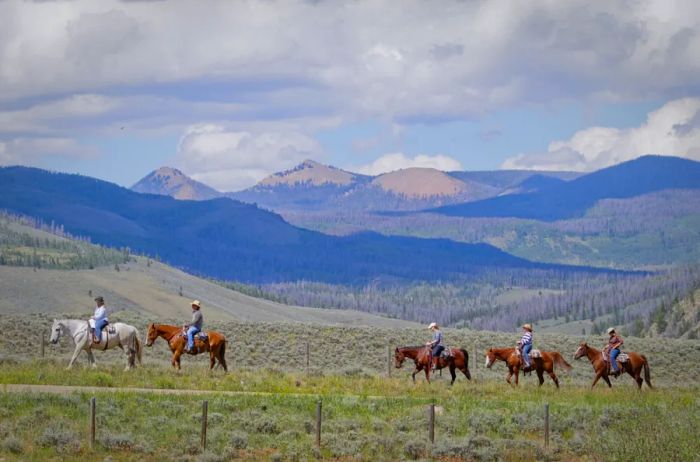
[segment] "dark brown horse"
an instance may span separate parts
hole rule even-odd
[[[508,373],[505,380],[511,385],[511,378],[515,375],[515,385],[519,385],[519,374],[522,364],[522,360],[521,356],[517,354],[515,348],[491,348],[486,351],[486,358],[485,367],[490,368],[497,359],[506,362],[508,369]],[[531,358],[531,364],[537,375],[540,387],[544,383],[544,379],[543,375],[545,371],[559,389],[559,383],[558,378],[554,372],[554,366],[556,365],[569,370],[573,367],[566,362],[560,353],[555,351],[547,352],[541,351],[541,358]]]
[[[160,337],[167,341],[172,352],[173,353],[171,363],[176,369],[180,370],[180,360],[187,343],[187,339],[181,326],[150,323],[148,327],[148,332],[146,346],[152,346],[155,340]],[[214,331],[208,331],[208,341],[203,341],[196,336],[194,351],[187,354],[195,355],[207,351],[210,353],[210,369],[214,368],[216,361],[227,371],[227,367],[225,356],[226,338],[221,334]]]
[[[410,359],[414,361],[416,369],[412,374],[412,378],[414,383],[416,374],[423,370],[425,373],[426,379],[430,384],[430,375],[431,349],[427,346],[411,346],[407,347],[397,347],[395,350],[395,368],[401,368],[405,359]],[[469,381],[472,378],[468,367],[469,358],[467,350],[456,348],[450,348],[451,356],[448,358],[440,357],[437,362],[436,371],[448,367],[452,378],[450,385],[454,383],[456,379],[455,369],[459,369]]]
[[[609,362],[604,359],[602,352],[588,345],[584,342],[581,342],[574,355],[577,360],[585,355],[588,358],[592,365],[596,374],[591,386],[592,389],[601,377],[607,383],[609,387],[612,387],[609,377],[611,374]],[[647,359],[644,355],[639,354],[635,352],[625,351],[629,358],[626,362],[622,363],[618,362],[621,371],[626,372],[633,377],[637,384],[640,390],[644,380],[650,388],[653,388],[650,379],[650,370]],[[641,377],[642,369],[644,370],[644,378]]]

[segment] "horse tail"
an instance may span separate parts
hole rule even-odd
[[[464,356],[465,375],[468,380],[471,380],[471,375],[469,369],[469,356],[468,352],[464,349],[460,348],[460,350]]]
[[[143,364],[142,363],[142,344],[140,340],[136,334],[135,339],[135,347],[137,358],[139,365]]]
[[[557,366],[562,367],[567,370],[571,370],[572,368],[571,364],[568,363],[562,356],[559,352],[552,352],[553,360],[553,361]]]
[[[650,380],[650,369],[647,358],[643,355],[641,355],[641,357],[643,361],[644,375],[644,379],[649,387],[653,389],[653,387]]]
[[[222,367],[223,367],[225,372],[227,372],[227,364],[225,358],[225,354],[227,341],[223,337],[219,353],[219,362]]]

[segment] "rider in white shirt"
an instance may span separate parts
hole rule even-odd
[[[101,340],[102,329],[108,324],[107,309],[104,303],[104,300],[102,296],[97,296],[99,297],[95,298],[96,306],[93,317],[92,318],[95,324],[94,333],[96,339],[99,344]]]

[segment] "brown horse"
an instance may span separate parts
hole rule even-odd
[[[150,323],[148,327],[147,346],[152,346],[156,339],[160,337],[167,341],[172,352],[173,353],[171,363],[176,369],[180,370],[180,359],[188,342],[181,326]],[[221,334],[214,331],[207,331],[209,341],[205,342],[196,337],[194,352],[187,353],[194,355],[202,352],[209,351],[210,355],[210,369],[214,368],[216,361],[227,371],[227,367],[225,356],[226,338]]]
[[[415,377],[422,369],[425,373],[426,379],[430,384],[430,373],[431,349],[427,346],[410,346],[406,347],[397,347],[395,350],[395,368],[401,368],[405,359],[411,359],[414,361],[416,368],[412,375],[413,382],[415,383]],[[436,371],[448,367],[452,378],[450,385],[454,383],[456,379],[455,369],[459,369],[469,381],[471,376],[468,366],[469,358],[467,350],[456,348],[450,348],[451,356],[448,358],[440,357],[437,362]]]
[[[515,375],[515,385],[519,385],[519,374],[522,363],[521,357],[516,352],[516,348],[491,348],[486,351],[486,359],[485,366],[490,369],[496,360],[505,361],[508,368],[508,373],[505,380],[511,385],[511,378]],[[540,387],[544,382],[543,372],[546,372],[559,389],[559,383],[558,378],[554,372],[554,366],[556,365],[569,370],[573,367],[566,362],[560,353],[555,351],[547,352],[541,351],[541,358],[531,358],[531,363],[538,377]]]
[[[601,377],[612,388],[609,378],[610,373],[611,375],[609,362],[604,359],[602,352],[588,345],[584,342],[581,342],[574,355],[576,360],[584,356],[588,358],[592,365],[596,374],[591,386],[592,389]],[[637,384],[640,390],[645,380],[649,388],[653,388],[650,379],[650,370],[647,359],[644,355],[639,354],[635,352],[625,351],[629,358],[625,363],[618,363],[622,372],[626,372],[633,377]],[[643,368],[644,372],[644,378],[642,379],[641,374]]]

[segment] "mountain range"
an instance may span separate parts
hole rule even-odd
[[[219,192],[182,174],[179,170],[167,166],[150,173],[131,188],[137,192],[167,195],[178,199],[197,200],[207,200],[216,197],[227,197],[277,211],[287,211],[332,210],[337,209],[363,211],[374,210],[379,211],[414,210],[473,201],[523,191],[532,191],[555,182],[575,178],[579,174],[570,172],[504,171],[482,172],[445,172],[430,168],[407,168],[375,176],[357,174],[310,160],[305,160],[296,167],[270,175],[251,188],[236,192]]]
[[[350,284],[363,283],[378,278],[395,278],[401,280],[424,280],[451,279],[457,276],[476,275],[492,270],[594,271],[590,269],[541,264],[515,257],[487,244],[465,244],[443,239],[425,239],[364,233],[342,237],[330,236],[290,225],[278,215],[255,206],[226,198],[203,201],[178,200],[162,195],[142,194],[93,178],[23,167],[0,168],[0,209],[63,225],[69,234],[90,237],[93,242],[114,247],[128,247],[137,252],[159,257],[192,273],[223,279],[257,283],[308,280]]]

